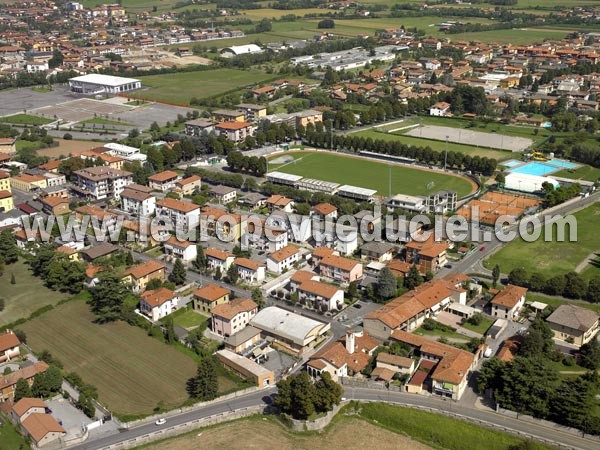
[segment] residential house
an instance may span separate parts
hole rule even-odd
[[[96,286],[99,282],[98,274],[103,270],[101,266],[94,265],[89,263],[86,268],[85,273],[84,286],[90,288]]]
[[[200,206],[190,202],[168,198],[164,198],[156,202],[156,210],[155,208],[156,217],[169,222],[176,229],[187,231],[194,229],[199,224],[200,218]]]
[[[188,240],[181,241],[175,236],[171,236],[163,245],[164,250],[167,260],[172,261],[176,259],[180,259],[184,262],[190,262],[195,260],[197,255],[197,249],[196,245]]]
[[[316,309],[323,311],[334,311],[341,308],[344,304],[344,292],[340,287],[336,286],[311,279],[309,279],[302,282],[296,289],[299,299],[301,303],[311,305]]]
[[[446,309],[450,302],[466,305],[466,290],[462,288],[463,281],[458,279],[442,278],[444,279],[435,279],[425,283],[380,307],[365,316],[363,321],[364,327],[370,335],[382,341],[387,340],[394,330],[413,331],[419,327],[425,319],[433,317],[439,311]]]
[[[395,330],[390,336],[391,342],[400,342],[408,345],[413,348],[414,355],[420,357],[419,366],[425,361],[431,363],[431,369],[426,377],[430,379],[432,393],[455,400],[459,400],[467,387],[469,376],[480,358],[482,352],[478,352],[478,357],[464,350],[459,349],[453,346],[437,342],[418,335],[399,330]],[[420,372],[418,367],[415,373]]]
[[[72,190],[79,196],[101,200],[111,198],[119,200],[122,192],[129,184],[133,183],[132,173],[126,171],[114,169],[106,166],[96,166],[78,170],[73,173],[73,183]]]
[[[212,307],[211,316],[211,328],[213,332],[221,336],[229,337],[243,330],[250,321],[258,312],[258,305],[250,299],[244,298],[235,299],[228,303],[223,303]]]
[[[229,110],[219,109],[212,112],[212,119],[220,123],[229,122],[238,122],[242,123],[246,120],[245,117],[245,112],[240,110]]]
[[[435,273],[447,263],[447,252],[450,244],[446,242],[436,242],[433,235],[425,241],[412,240],[406,244],[406,262],[411,265],[416,265],[421,273],[426,273],[428,272]]]
[[[372,241],[364,244],[360,249],[361,253],[361,259],[369,261],[375,261],[384,263],[393,260],[394,245],[383,241]]]
[[[16,335],[9,329],[7,332],[0,334],[0,363],[3,363],[12,359],[16,357],[20,356],[20,341]]]
[[[209,133],[213,131],[215,125],[213,121],[205,118],[200,118],[189,121],[185,123],[185,134],[192,136],[200,136],[204,132]]]
[[[416,361],[412,358],[404,357],[388,353],[382,352],[377,355],[375,368],[371,374],[371,378],[380,379],[390,383],[396,374],[407,375],[412,375],[416,368],[415,366]]]
[[[156,206],[156,198],[153,194],[128,187],[121,192],[121,206],[124,211],[130,214],[147,217],[154,214]]]
[[[242,258],[238,257],[232,262],[236,267],[238,274],[239,279],[244,283],[249,284],[254,284],[262,282],[265,278],[266,269],[265,265],[253,260],[246,258]]]
[[[309,358],[307,365],[307,370],[308,374],[315,378],[320,377],[323,372],[328,372],[333,380],[337,382],[344,377],[352,376],[359,373],[368,366],[371,357],[378,344],[376,340],[363,331],[359,332],[349,329],[344,337],[339,340],[326,345]]]
[[[570,343],[579,347],[591,341],[596,335],[600,329],[600,315],[593,311],[571,304],[563,304],[558,307],[546,320],[548,324],[554,333],[554,338],[560,341],[564,341]]]
[[[320,220],[333,220],[337,219],[338,215],[338,211],[336,207],[328,203],[319,203],[311,208],[311,213],[309,214],[313,217],[317,217]]]
[[[53,251],[57,254],[65,255],[70,261],[74,262],[78,262],[79,260],[79,253],[78,249],[76,245],[69,245],[65,244],[60,246]]]
[[[280,210],[289,213],[293,212],[294,205],[294,201],[284,196],[274,194],[274,195],[265,200],[265,204],[269,210],[269,212],[273,212],[275,210]]]
[[[128,268],[124,273],[122,280],[125,283],[130,284],[134,292],[142,292],[146,289],[146,285],[152,280],[156,279],[161,281],[161,282],[166,280],[166,265],[154,260],[149,260]]]
[[[235,188],[227,186],[222,185],[218,185],[211,188],[209,192],[210,196],[216,199],[220,204],[226,204],[235,201],[237,197],[237,192]]]
[[[14,155],[16,152],[16,138],[10,137],[3,137],[1,138],[0,139],[0,153],[2,153],[10,155]]]
[[[13,400],[17,382],[20,379],[25,379],[30,386],[32,386],[34,377],[39,373],[45,372],[48,368],[48,366],[44,361],[39,361],[32,364],[25,366],[6,375],[0,375],[0,402],[9,401]]]
[[[265,202],[267,197],[263,195],[258,193],[251,192],[244,195],[238,199],[238,205],[247,207],[253,210],[261,208],[265,206]]]
[[[172,313],[178,306],[179,298],[175,291],[162,287],[155,290],[148,290],[140,295],[140,311],[147,316],[154,322],[155,322]]]
[[[258,344],[261,340],[261,330],[252,326],[248,325],[245,328],[230,336],[224,338],[224,342],[225,348],[236,353],[242,353]]]
[[[225,122],[215,125],[215,132],[218,134],[226,137],[230,140],[234,142],[240,142],[244,141],[247,136],[253,136],[257,128],[248,122],[239,122]]]
[[[148,177],[148,186],[154,190],[166,192],[175,188],[176,187],[176,183],[179,179],[179,175],[175,172],[170,170],[167,170],[154,174]]]
[[[352,282],[360,280],[363,275],[363,268],[362,264],[354,260],[334,255],[330,255],[324,257],[318,267],[322,277],[328,278],[343,285],[347,285]]]
[[[233,262],[236,257],[232,254],[219,249],[213,248],[209,248],[204,251],[207,261],[207,267],[211,270],[215,271],[218,269],[223,273],[225,273]]]
[[[176,182],[175,190],[180,193],[184,196],[188,196],[192,195],[195,191],[200,191],[201,187],[201,177],[196,175],[192,175],[192,176],[182,179]]]
[[[491,302],[491,316],[511,320],[516,320],[522,307],[524,306],[526,294],[528,290],[527,288],[517,286],[509,284],[505,288],[495,295]]]
[[[42,210],[45,214],[52,215],[59,215],[68,214],[70,211],[70,201],[68,198],[54,197],[47,197],[40,200],[42,204]]]
[[[431,106],[429,112],[430,116],[445,117],[449,115],[450,115],[450,110],[451,106],[449,103],[445,102],[438,102]]]
[[[311,257],[311,263],[313,267],[318,267],[322,261],[324,257],[332,255],[339,255],[339,253],[333,249],[329,247],[323,246],[317,246],[313,251]]]
[[[33,413],[21,422],[21,427],[25,433],[31,440],[37,448],[42,448],[45,446],[57,441],[66,436],[66,431],[51,414],[41,413]]]
[[[280,274],[291,268],[300,261],[301,254],[298,248],[288,244],[287,246],[269,254],[266,260],[268,271]]]
[[[267,115],[267,108],[265,105],[251,104],[245,104],[236,105],[239,111],[243,111],[245,115],[244,121],[245,120],[249,122],[254,122],[258,120]]]
[[[26,397],[21,399],[12,405],[10,412],[10,416],[14,423],[20,424],[30,415],[35,413],[42,414],[47,413],[48,409],[46,403],[40,398],[30,398]]]
[[[196,290],[193,295],[194,297],[193,301],[194,309],[198,310],[207,314],[211,313],[213,308],[215,307],[229,302],[230,290],[215,284],[208,284]]]
[[[0,190],[0,212],[6,212],[10,211],[14,209],[14,205],[13,196],[11,192],[7,190]]]
[[[120,248],[115,245],[108,242],[104,242],[86,249],[80,251],[80,254],[83,259],[88,262],[92,262],[100,258],[107,256],[112,253],[118,250]]]

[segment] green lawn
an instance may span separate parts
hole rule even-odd
[[[552,174],[554,176],[567,178],[577,180],[592,181],[597,181],[600,177],[600,168],[596,168],[586,165],[579,168],[572,170],[567,169],[556,172]]]
[[[35,116],[27,114],[16,114],[10,116],[0,117],[0,122],[15,124],[24,125],[44,125],[53,122],[53,120],[42,117]]]
[[[5,304],[5,308],[0,314],[0,325],[5,325],[13,322],[19,319],[28,317],[31,313],[47,305],[53,305],[66,298],[66,295],[49,289],[45,287],[42,280],[32,275],[28,266],[21,260],[16,263],[6,266],[3,274],[0,278],[0,297],[4,298]],[[14,273],[16,284],[10,284],[11,274]]]
[[[195,328],[203,324],[209,322],[210,318],[196,312],[192,310],[188,310],[180,314],[173,315],[173,320],[175,325],[186,329]]]
[[[388,195],[389,177],[391,171],[392,195],[399,193],[410,195],[424,195],[431,191],[446,190],[457,190],[459,197],[467,195],[474,190],[474,184],[461,177],[448,175],[436,172],[383,163],[331,153],[315,152],[303,152],[296,155],[301,155],[292,163],[276,167],[269,167],[269,169],[343,184],[348,184],[365,188],[377,190],[379,195]],[[429,182],[434,182],[434,187],[428,191],[427,186]]]
[[[540,293],[528,292],[526,295],[527,302],[533,302],[537,301],[540,302],[545,303],[555,308],[563,304],[571,304],[585,308],[593,311],[600,312],[600,304],[593,304],[588,302],[582,301],[571,301],[545,295]]]
[[[168,409],[177,406],[187,400],[186,381],[195,373],[196,363],[193,358],[149,336],[140,328],[121,322],[100,325],[93,322],[95,318],[84,301],[73,300],[18,327],[26,332],[29,344],[37,353],[49,348],[55,358],[61,361],[68,372],[75,371],[87,382],[97,387],[100,401],[119,415],[134,415],[151,413],[161,400]]]
[[[493,322],[493,320],[488,319],[484,318],[479,325],[474,325],[467,322],[464,322],[461,326],[466,329],[470,330],[483,335],[491,326]]]
[[[479,41],[489,43],[509,43],[517,45],[522,44],[526,44],[541,43],[545,40],[557,40],[566,37],[568,31],[533,28],[514,28],[516,29],[497,30],[451,34],[447,35],[451,40],[456,40]],[[573,29],[577,28],[575,25]]]
[[[420,335],[439,337],[464,340],[465,342],[469,341],[469,337],[460,334],[454,331],[450,331],[437,329],[433,330],[428,330],[422,327],[420,327],[414,331],[415,334]]]
[[[32,148],[38,150],[41,146],[41,142],[39,141],[29,141],[18,139],[15,144],[17,151],[24,149]]]
[[[32,91],[41,93],[45,93],[52,92],[52,88],[47,87],[43,87],[39,86],[40,87],[34,87],[33,86]]]
[[[593,278],[600,277],[600,257],[595,260],[594,264],[590,264],[582,270],[581,274],[583,278],[589,280]]]
[[[145,76],[139,77],[143,86],[150,87],[130,94],[131,96],[148,100],[152,100],[178,104],[188,104],[192,97],[201,98],[213,96],[235,89],[239,89],[276,78],[276,76],[253,70],[218,69],[204,71]]]
[[[0,426],[0,450],[24,450],[29,448],[29,446],[23,437],[23,436],[18,433],[5,416],[0,416],[0,421],[3,422]]]
[[[517,437],[506,433],[495,431],[466,422],[449,418],[445,416],[409,408],[404,408],[387,404],[377,403],[362,403],[356,405],[360,412],[359,416],[386,429],[402,434],[406,434],[423,443],[437,449],[460,450],[505,450],[523,441]],[[539,450],[549,448],[537,443],[532,443],[527,448],[533,450]]]
[[[407,145],[418,146],[428,146],[432,149],[438,151],[445,151],[446,147],[446,143],[442,141],[427,139],[423,139],[416,137],[406,136],[399,133],[388,133],[371,130],[357,132],[353,135],[362,136],[366,138],[370,137],[374,140],[378,139],[383,140],[397,141]],[[458,153],[468,154],[472,156],[479,155],[477,156],[492,158],[501,161],[515,157],[511,152],[482,148],[450,142],[448,144],[448,151],[452,151]]]
[[[516,267],[522,267],[531,272],[539,272],[547,276],[567,273],[571,271],[591,253],[600,250],[600,236],[597,232],[600,215],[600,204],[596,203],[574,214],[577,224],[577,242],[556,242],[556,232],[554,228],[554,241],[544,242],[544,229],[536,242],[526,242],[519,238],[508,244],[484,262],[486,267],[491,269],[497,263],[503,273],[508,273]]]

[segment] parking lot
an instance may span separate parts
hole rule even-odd
[[[133,109],[133,107],[125,105],[120,105],[109,102],[84,98],[72,100],[65,102],[59,103],[38,108],[31,110],[32,114],[38,115],[49,118],[55,117],[67,122],[77,122],[98,117],[117,121],[121,120],[121,114]]]
[[[63,427],[67,433],[66,439],[71,439],[81,435],[85,426],[93,421],[82,413],[82,411],[75,408],[69,401],[62,398],[50,400],[46,402],[52,413],[52,415]]]
[[[34,109],[68,101],[74,98],[69,92],[66,85],[55,85],[52,92],[37,92],[32,90],[32,88],[21,88],[10,90],[4,90],[0,92],[0,105],[2,105],[0,115],[11,115]]]

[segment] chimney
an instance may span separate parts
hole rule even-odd
[[[354,333],[352,329],[348,329],[346,332],[345,347],[349,354],[353,354],[355,350],[355,337]]]

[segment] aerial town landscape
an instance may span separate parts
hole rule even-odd
[[[600,0],[365,0],[361,2],[317,0],[79,0],[0,0],[0,450],[239,449],[381,449],[521,450],[600,449]]]

